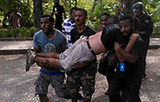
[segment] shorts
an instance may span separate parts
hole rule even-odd
[[[47,95],[48,89],[49,84],[51,84],[53,88],[54,88],[56,93],[58,97],[63,97],[63,99],[66,95],[66,90],[64,84],[65,75],[47,75],[43,73],[40,73],[37,80],[35,82],[35,95],[40,94],[42,94]]]
[[[92,62],[91,64],[84,67],[80,69],[78,68],[73,69],[69,72],[67,72],[68,78],[67,76],[66,88],[66,92],[73,98],[76,92],[79,92],[79,89],[82,85],[82,90],[84,98],[91,99],[93,92],[94,94],[95,88],[95,77],[97,70],[97,64],[96,62]]]
[[[75,64],[83,62],[86,62],[84,61],[88,62],[94,59],[95,57],[95,56],[91,51],[91,50],[88,45],[87,43],[88,39],[86,36],[84,36],[82,37],[73,44],[70,48],[66,50],[62,53],[59,55],[59,60],[61,64],[61,65],[64,69],[66,71],[70,71],[75,65]]]

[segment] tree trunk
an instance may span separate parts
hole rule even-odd
[[[42,0],[33,0],[34,4],[34,20],[35,28],[39,29],[40,27],[40,21],[42,14],[43,16],[42,4]]]
[[[75,7],[77,7],[77,0],[75,0]]]
[[[97,4],[97,0],[94,0],[93,5],[91,11],[92,12],[93,12]],[[90,20],[91,22],[92,20],[92,15],[91,13]]]
[[[131,14],[132,16],[132,7],[134,3],[140,1],[138,2],[142,2],[142,0],[119,0],[119,1],[121,5],[122,10],[124,14]]]

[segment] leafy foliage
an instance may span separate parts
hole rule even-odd
[[[0,31],[1,32],[0,37],[10,36],[19,37],[32,37],[34,33],[37,30],[33,27],[34,23],[33,6],[33,0],[0,0],[0,8],[4,9],[0,12],[0,20],[2,21],[3,18],[6,13],[9,12],[9,13],[13,12],[15,7],[17,7],[19,12],[22,14],[23,18],[20,19],[20,21],[22,28],[11,28],[10,25],[7,29],[7,31]],[[71,8],[76,6],[82,8],[86,9],[88,12],[88,16],[87,24],[94,28],[96,31],[100,22],[99,20],[101,15],[103,12],[107,12],[111,14],[111,15],[115,13],[115,5],[119,5],[119,0],[60,0],[60,3],[65,9],[67,17],[69,17],[69,13]],[[144,5],[144,10],[151,15],[152,19],[154,23],[154,32],[160,32],[160,0],[142,0]],[[51,14],[53,7],[54,3],[53,1],[55,0],[42,0],[43,10],[44,14]],[[9,23],[6,20],[7,24]],[[9,33],[6,32],[8,31]],[[28,28],[25,28],[26,27]]]
[[[109,1],[104,2],[100,3],[102,2],[98,2],[93,12],[92,13],[90,9],[88,15],[89,18],[93,17],[91,18],[93,19],[90,19],[86,22],[88,22],[88,26],[89,25],[95,29],[96,31],[100,23],[100,18],[102,14],[102,13],[106,12],[112,15],[113,14],[115,13],[115,6],[120,4],[116,1],[114,0],[110,1],[112,0]]]
[[[3,32],[3,35],[6,35],[1,37],[7,37],[20,38],[28,38],[33,37],[34,33],[38,31],[39,30],[34,27],[27,28],[25,27],[17,28],[19,27],[13,28],[12,26],[8,26],[7,29],[7,31]]]

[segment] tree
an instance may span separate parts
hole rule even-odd
[[[33,0],[34,8],[34,18],[35,28],[40,28],[40,21],[41,17],[43,14],[42,4],[42,0]]]

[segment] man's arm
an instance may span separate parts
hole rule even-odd
[[[47,52],[45,53],[35,53],[35,55],[40,57],[47,58],[54,58],[59,59],[59,53],[53,52]]]
[[[124,51],[120,46],[119,44],[115,42],[115,46],[114,46],[116,53],[116,54],[120,55],[122,59],[129,62],[133,64],[137,61],[139,57],[135,55],[133,55]]]
[[[40,53],[40,48],[38,48],[34,47],[34,52],[39,53]]]
[[[17,14],[21,19],[22,17],[22,16],[18,11]]]
[[[130,39],[125,49],[123,50],[127,53],[129,53],[131,50],[135,42],[139,36],[138,34],[132,34],[130,37]],[[125,62],[125,61],[116,51],[116,54],[120,62]]]
[[[130,39],[125,49],[123,50],[128,53],[131,51],[131,50],[135,42],[139,36],[138,34],[132,34],[130,37]]]

